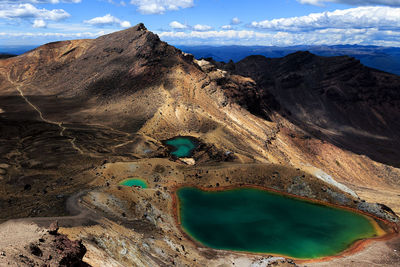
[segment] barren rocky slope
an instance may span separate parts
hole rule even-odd
[[[132,28],[93,39],[50,43],[20,56],[0,60],[0,219],[72,215],[60,221],[62,231],[72,238],[81,239],[88,249],[87,261],[96,267],[106,262],[111,266],[176,265],[220,266],[225,262],[249,264],[270,261],[261,257],[197,247],[181,233],[175,221],[173,195],[175,189],[181,184],[195,184],[207,187],[242,185],[246,184],[270,187],[283,192],[359,209],[395,223],[398,219],[391,209],[400,213],[400,171],[398,165],[400,127],[397,118],[399,114],[399,77],[369,69],[350,58],[322,58],[306,53],[299,53],[272,60],[261,57],[250,57],[236,64],[225,64],[207,60],[198,60],[163,42],[140,24]],[[162,141],[178,135],[197,137],[202,144],[193,154],[194,167],[170,156]],[[149,189],[121,188],[118,183],[128,177],[141,177],[149,183]],[[387,254],[394,263],[397,255]],[[49,222],[44,218],[37,218],[36,222]],[[291,261],[278,259],[289,265]],[[90,210],[79,214],[79,209]],[[80,198],[75,194],[82,191]]]
[[[326,58],[317,56],[307,52],[298,52],[279,59],[270,59],[260,56],[252,56],[228,67],[236,73],[253,78],[257,82],[258,88],[257,93],[262,97],[257,106],[260,113],[271,106],[265,99],[265,95],[272,94],[280,105],[273,107],[290,121],[316,137],[353,152],[366,155],[377,161],[398,167],[400,166],[400,141],[399,137],[400,125],[398,118],[400,114],[400,77],[395,75],[376,70],[364,66],[357,60],[347,56]]]

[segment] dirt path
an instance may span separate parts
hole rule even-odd
[[[76,138],[68,136],[64,134],[68,127],[64,126],[64,122],[60,122],[51,120],[46,118],[43,114],[43,112],[26,97],[23,92],[20,85],[12,80],[9,71],[6,76],[8,82],[14,85],[19,94],[29,106],[33,108],[39,115],[40,119],[45,122],[50,124],[57,125],[60,129],[59,135],[63,137],[67,137],[73,149],[77,151],[80,154],[87,154],[91,157],[90,153],[86,153],[76,145]],[[113,132],[125,135],[127,139],[132,139],[132,134],[124,131],[118,130],[109,126],[104,125],[100,124],[90,124],[89,122],[88,126],[94,126],[103,128]],[[128,140],[130,141],[125,141],[120,144],[118,144],[113,147],[113,152],[115,152],[114,149],[124,146],[130,143],[134,142],[134,140]],[[0,108],[0,114],[2,111]]]
[[[63,227],[68,227],[81,226],[87,224],[91,224],[101,217],[93,211],[79,203],[82,203],[80,198],[86,194],[90,191],[95,189],[81,191],[69,197],[66,202],[66,211],[73,215],[68,216],[46,217],[31,217],[15,219],[8,220],[0,224],[0,231],[6,225],[12,223],[19,223],[23,222],[30,223],[34,223],[38,225],[48,227],[53,221],[58,221],[59,225]]]
[[[85,253],[86,251],[77,246],[80,242],[76,243],[63,236],[49,234],[49,227],[52,222],[57,221],[59,226],[64,227],[72,227],[89,225],[101,218],[95,212],[80,204],[81,202],[80,198],[90,190],[85,190],[71,196],[67,201],[66,205],[69,212],[75,215],[60,217],[51,217],[25,218],[9,220],[0,224],[0,266],[61,266],[60,263],[66,257],[77,255],[80,260],[82,260],[81,252]],[[32,247],[37,249],[36,254],[33,252]],[[82,250],[76,255],[78,249]],[[71,250],[74,251],[71,255]]]
[[[75,144],[76,138],[68,138],[69,137],[64,135],[64,133],[67,128],[63,126],[63,122],[58,122],[47,119],[43,116],[43,114],[40,109],[31,102],[24,94],[20,87],[22,87],[20,85],[10,79],[10,73],[7,73],[7,80],[13,85],[14,85],[19,94],[29,106],[30,106],[38,113],[41,120],[45,122],[50,124],[57,125],[60,129],[60,136],[63,137],[67,137],[71,145],[78,153],[83,154],[84,154],[82,150]]]

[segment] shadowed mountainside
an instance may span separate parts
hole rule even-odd
[[[253,78],[257,85],[257,94],[262,96],[272,94],[280,105],[271,106],[292,122],[316,137],[358,154],[364,154],[377,161],[399,167],[400,163],[400,120],[400,77],[363,66],[358,60],[350,57],[320,57],[307,52],[298,52],[282,58],[272,59],[261,56],[251,56],[235,64],[229,64],[224,67],[237,74]],[[268,103],[262,99],[252,109],[262,110],[271,107],[269,99]]]
[[[10,58],[15,56],[17,55],[8,54],[4,54],[0,53],[0,60],[3,59],[4,59]]]

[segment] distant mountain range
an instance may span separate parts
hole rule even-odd
[[[347,55],[359,59],[364,65],[387,72],[400,75],[400,48],[392,47],[366,46],[352,45],[338,45],[334,46],[293,46],[289,47],[245,46],[222,46],[218,47],[214,46],[177,46],[178,48],[187,53],[193,54],[197,58],[212,58],[217,61],[222,61],[227,62],[231,60],[237,62],[251,55],[262,55],[271,58],[276,58],[285,56],[298,51],[307,51],[320,56],[338,56]]]
[[[0,54],[19,55],[25,53],[37,47],[38,46],[31,46],[33,45],[27,46],[29,45],[11,46],[12,45],[8,46],[0,45]]]
[[[363,64],[372,68],[395,74],[400,75],[400,48],[394,47],[365,46],[355,45],[316,46],[315,46],[305,46],[278,47],[272,46],[175,46],[187,53],[193,54],[197,59],[202,58],[212,58],[217,61],[227,62],[231,60],[237,62],[251,55],[262,55],[271,58],[276,58],[285,56],[298,51],[307,51],[320,56],[340,56],[345,55],[353,57],[360,60]],[[4,54],[11,55],[19,55],[35,48],[36,46],[0,46],[0,59]]]

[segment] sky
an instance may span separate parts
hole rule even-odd
[[[96,37],[133,26],[141,22],[150,30],[158,34],[162,40],[174,45],[253,45],[276,46],[311,45],[327,45],[348,44],[390,46],[400,47],[400,0],[233,0],[68,0],[0,0],[0,45],[39,45],[53,41]]]

